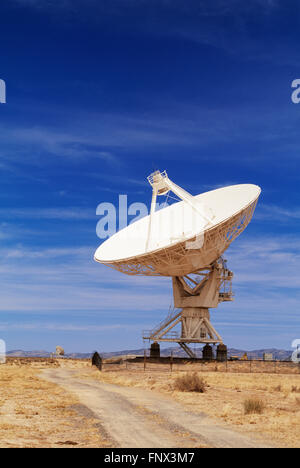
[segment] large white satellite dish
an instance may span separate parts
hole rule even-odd
[[[221,256],[231,243],[248,225],[253,215],[261,190],[257,185],[245,184],[226,187],[193,196],[170,180],[166,172],[157,171],[147,177],[153,189],[150,215],[143,218],[115,234],[103,243],[96,251],[95,260],[128,275],[169,276],[173,279],[174,307],[182,310],[176,310],[161,324],[143,337],[155,342],[162,341],[178,342],[190,356],[194,356],[187,343],[223,344],[222,339],[210,322],[209,308],[217,307],[219,302],[232,300],[231,283],[233,275],[228,269]],[[157,196],[169,196],[171,192],[182,200],[156,212]],[[181,322],[181,334],[175,336],[173,328]]]

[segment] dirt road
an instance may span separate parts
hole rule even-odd
[[[153,391],[137,388],[119,386],[100,382],[95,380],[83,379],[78,379],[78,372],[71,370],[58,368],[44,370],[41,377],[63,387],[67,390],[77,395],[83,406],[83,410],[90,411],[98,419],[104,433],[109,440],[112,447],[129,448],[157,448],[198,447],[241,448],[270,447],[270,444],[256,441],[229,429],[218,426],[204,414],[194,414],[188,411],[169,397]]]

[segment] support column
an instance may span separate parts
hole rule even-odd
[[[208,345],[205,345],[202,352],[202,356],[203,360],[212,360],[213,358],[213,351],[212,346]]]
[[[182,326],[181,335],[182,340],[187,340],[185,341],[194,340],[200,342],[206,342],[206,340],[213,343],[222,343],[222,339],[219,334],[215,330],[210,322],[210,314],[208,308],[192,307],[187,307],[182,309],[181,319]]]
[[[160,347],[159,343],[155,342],[151,344],[150,353],[150,358],[160,358]]]
[[[227,361],[227,346],[226,346],[223,344],[219,344],[217,348],[217,355],[216,357],[217,361],[223,362]]]

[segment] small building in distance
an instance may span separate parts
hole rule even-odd
[[[273,361],[273,354],[271,353],[264,353],[263,356],[263,360],[266,361]]]

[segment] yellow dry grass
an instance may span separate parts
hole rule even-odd
[[[28,366],[1,365],[0,370],[0,447],[30,447],[34,448],[45,447],[101,447],[105,444],[96,425],[99,421],[82,416],[78,413],[79,402],[75,396],[67,392],[58,386],[40,379],[36,376],[41,370]]]
[[[205,393],[183,392],[175,390],[174,383],[176,379],[183,372],[174,372],[162,371],[158,369],[144,372],[143,369],[120,369],[116,371],[107,371],[101,373],[97,370],[86,371],[82,370],[77,376],[98,379],[105,382],[121,385],[146,388],[167,393],[180,403],[187,407],[189,411],[205,413],[215,419],[218,423],[260,438],[266,438],[276,446],[291,447],[300,447],[300,397],[294,388],[300,388],[300,375],[256,374],[199,372],[199,376],[203,378],[207,384]],[[245,414],[244,403],[246,399],[257,399],[262,401],[264,405],[264,410],[262,414]]]

